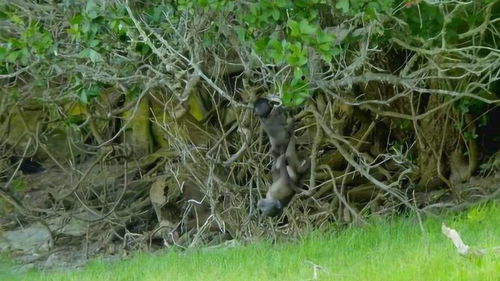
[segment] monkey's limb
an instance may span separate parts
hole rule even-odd
[[[309,170],[310,164],[308,160],[309,159],[305,159],[301,161],[300,162],[296,149],[296,138],[292,135],[288,144],[286,152],[286,158],[288,165],[292,167],[296,172],[300,174],[305,173],[308,168]]]

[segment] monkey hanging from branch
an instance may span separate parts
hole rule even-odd
[[[259,118],[269,138],[271,145],[271,152],[275,160],[274,161],[272,170],[273,176],[273,183],[267,191],[266,198],[259,200],[258,207],[265,216],[279,216],[295,194],[302,191],[301,187],[305,173],[310,169],[310,162],[306,159],[301,162],[297,156],[295,138],[293,135],[293,118],[288,117],[284,108],[272,106],[268,99],[258,99],[254,104],[254,111]]]

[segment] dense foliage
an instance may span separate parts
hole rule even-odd
[[[0,79],[1,201],[4,217],[14,229],[16,214],[29,221],[45,221],[55,237],[76,236],[95,243],[119,241],[127,247],[149,245],[157,238],[167,244],[194,245],[218,232],[240,240],[262,235],[275,235],[276,225],[279,233],[294,234],[332,222],[354,222],[370,214],[380,215],[408,209],[428,211],[444,207],[460,208],[478,200],[487,200],[499,194],[500,134],[498,123],[500,98],[499,1],[314,0],[238,1],[217,0],[141,1],[14,1],[0,4]],[[279,222],[261,219],[254,205],[270,183],[268,147],[250,107],[259,95],[281,102],[295,114],[297,138],[304,155],[311,157],[311,171],[303,194],[298,195]],[[48,169],[44,174],[22,175],[21,159],[34,158]],[[85,230],[69,235],[63,228],[74,221],[85,221]],[[200,200],[185,200],[186,189],[196,189]],[[188,230],[179,238],[173,234],[180,224]]]

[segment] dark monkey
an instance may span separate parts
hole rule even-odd
[[[271,153],[276,160],[281,155],[285,153],[292,133],[292,119],[287,117],[285,108],[272,106],[269,100],[260,98],[254,102],[254,111],[259,118],[269,138],[271,146]]]
[[[259,118],[270,140],[272,156],[276,159],[272,169],[273,179],[273,183],[268,190],[265,198],[258,201],[258,207],[266,216],[276,216],[281,214],[283,210],[297,192],[301,192],[301,186],[304,175],[309,168],[309,161],[305,160],[301,162],[297,156],[295,140],[293,136],[293,118],[288,118],[286,110],[282,107],[277,107],[272,105],[269,100],[261,98],[254,102],[254,111]]]
[[[268,190],[267,194],[265,199],[259,200],[258,204],[258,208],[262,211],[264,215],[273,217],[281,214],[284,208],[289,202],[294,195],[295,191],[292,185],[294,185],[289,175],[287,170],[286,159],[285,155],[280,155],[276,161],[275,165],[273,165],[273,177],[276,177],[276,172],[279,176],[274,181]]]
[[[267,216],[276,216],[281,214],[283,210],[291,200],[296,193],[302,191],[300,187],[302,183],[303,177],[310,166],[310,164],[308,160],[299,161],[295,147],[295,138],[292,137],[286,149],[286,153],[279,156],[273,168],[273,183],[266,194],[266,198],[258,201],[258,208]]]

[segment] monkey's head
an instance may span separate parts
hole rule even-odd
[[[284,206],[283,205],[279,200],[267,198],[265,199],[260,199],[258,202],[258,207],[262,212],[265,215],[271,217],[280,216],[283,211]]]
[[[269,100],[262,98],[260,98],[256,100],[254,104],[254,110],[257,116],[264,118],[268,116],[272,109],[272,105],[270,104]]]

